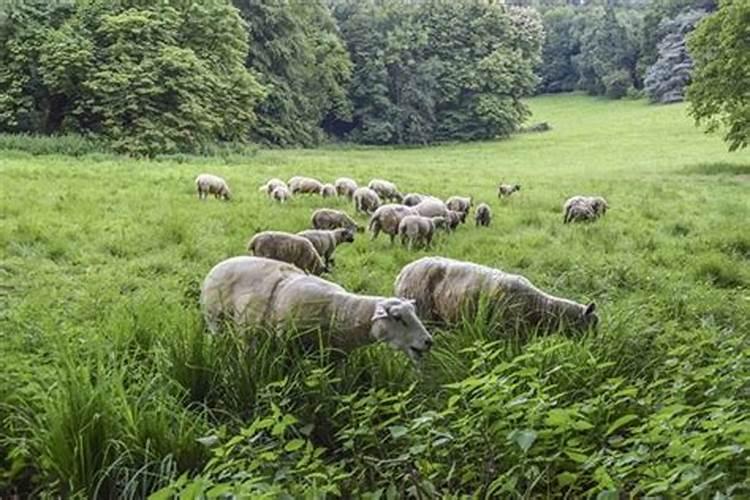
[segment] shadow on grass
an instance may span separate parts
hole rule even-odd
[[[704,162],[699,164],[690,165],[678,172],[682,174],[715,175],[750,175],[750,164],[744,164],[725,162]]]

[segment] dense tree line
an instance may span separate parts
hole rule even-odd
[[[217,141],[246,141],[278,146],[314,146],[329,137],[371,144],[424,144],[437,141],[482,139],[506,136],[516,130],[529,114],[521,98],[533,93],[577,90],[617,98],[646,91],[656,103],[681,100],[693,67],[686,40],[702,18],[717,8],[716,0],[508,0],[372,0],[166,0],[159,2],[136,0],[18,0],[0,5],[0,132],[45,134],[78,133],[106,142],[113,150],[139,155],[198,150]]]
[[[668,0],[604,2],[590,1],[578,3],[565,0],[548,0],[541,6],[546,34],[542,64],[539,71],[542,81],[539,90],[543,92],[582,90],[594,95],[605,95],[615,99],[630,94],[637,95],[643,90],[649,77],[647,93],[656,102],[672,102],[682,99],[685,87],[689,82],[689,69],[692,65],[689,55],[684,49],[686,37],[705,13],[715,9],[715,0]],[[671,79],[670,74],[679,74]]]

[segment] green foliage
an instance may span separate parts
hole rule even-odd
[[[695,64],[692,83],[688,90],[688,99],[691,105],[690,112],[698,124],[706,124],[708,131],[723,129],[730,151],[746,147],[750,141],[750,104],[747,97],[750,92],[750,41],[748,41],[748,26],[750,22],[750,4],[744,1],[722,0],[718,11],[701,22],[689,40],[689,48]]]
[[[137,2],[101,2],[51,3],[65,6],[46,13],[33,2],[12,3],[0,43],[0,59],[7,62],[0,80],[15,83],[0,96],[0,128],[7,131],[46,132],[73,131],[106,139],[114,151],[145,156],[196,149],[206,144],[223,140],[245,140],[254,121],[254,105],[262,95],[262,89],[243,64],[248,48],[243,24],[235,9],[226,0],[214,0],[200,4],[178,1],[147,6]],[[30,67],[33,78],[23,73]]]
[[[287,1],[233,0],[234,4],[240,11],[247,24],[250,47],[247,56],[247,66],[268,90],[267,96],[257,105],[258,122],[253,128],[252,138],[258,141],[280,146],[304,145],[311,146],[319,143],[323,137],[323,123],[348,119],[351,111],[346,92],[351,73],[351,62],[330,13],[321,0],[301,1]]]
[[[349,1],[337,3],[334,11],[351,55],[354,69],[350,94],[354,111],[351,138],[359,142],[383,144],[427,143],[439,140],[476,140],[510,135],[528,115],[520,97],[531,92],[536,84],[533,68],[539,58],[543,30],[537,14],[532,11],[508,8],[499,3],[463,1],[453,2],[412,2],[399,0],[371,1]]]
[[[316,150],[259,150],[251,157],[227,151],[216,157],[166,156],[153,161],[101,155],[63,156],[66,140],[43,156],[5,148],[0,166],[0,330],[0,496],[130,498],[218,495],[373,498],[486,496],[491,497],[747,497],[750,399],[749,304],[750,208],[746,195],[748,167],[723,149],[719,138],[700,134],[685,116],[686,105],[652,108],[642,101],[609,101],[570,94],[529,100],[536,120],[554,124],[546,134],[522,134],[508,141],[449,145],[428,149],[331,148]],[[415,252],[365,237],[338,249],[337,265],[328,278],[358,293],[387,295],[400,268],[417,257],[434,254],[474,261],[524,274],[543,289],[581,301],[596,300],[602,316],[599,332],[577,337],[520,337],[490,327],[483,317],[435,332],[434,349],[418,367],[384,345],[363,348],[344,359],[297,342],[293,331],[278,337],[260,331],[214,336],[206,334],[197,304],[201,279],[218,260],[243,253],[250,234],[267,229],[297,231],[308,226],[311,211],[324,205],[351,211],[351,203],[340,198],[298,197],[281,207],[256,191],[270,176],[286,178],[302,173],[328,180],[348,174],[362,183],[377,175],[395,180],[401,188],[439,195],[468,194],[491,205],[496,216],[490,229],[461,226],[455,234],[438,237],[432,250]],[[560,224],[562,200],[580,191],[606,195],[612,209],[596,224],[572,227]],[[232,204],[195,200],[193,176],[206,169],[227,178],[237,198]],[[499,201],[494,190],[500,157],[503,177],[526,185],[519,197]],[[37,137],[2,144],[33,150]]]

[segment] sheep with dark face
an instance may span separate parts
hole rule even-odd
[[[354,231],[349,228],[340,228],[332,230],[307,230],[299,232],[296,234],[309,240],[313,245],[318,253],[323,259],[326,267],[330,269],[334,264],[333,254],[338,246],[343,243],[350,243],[354,242]]]
[[[355,205],[355,209],[357,212],[371,214],[381,205],[381,200],[378,194],[370,188],[364,187],[360,187],[354,192],[353,199]]]
[[[453,196],[448,199],[446,203],[447,208],[454,211],[463,213],[468,214],[470,210],[473,205],[473,201],[471,197],[467,197]]]
[[[417,193],[407,193],[403,198],[402,204],[409,206],[415,206],[422,202],[427,196]]]
[[[343,177],[335,180],[334,184],[336,191],[339,196],[346,196],[350,200],[352,200],[354,193],[358,187],[357,183],[352,179]]]
[[[509,197],[514,193],[520,191],[521,187],[521,184],[505,184],[501,183],[498,187],[498,197]]]
[[[384,200],[394,201],[398,203],[401,203],[403,199],[403,195],[398,190],[396,185],[392,182],[380,179],[372,179],[368,185],[369,188],[376,192],[381,199]]]
[[[337,284],[304,273],[292,265],[260,257],[234,257],[217,264],[207,275],[201,287],[200,304],[205,321],[212,333],[219,333],[224,321],[231,321],[237,327],[269,328],[279,333],[286,328],[293,328],[299,331],[319,331],[326,347],[345,352],[376,342],[384,342],[393,348],[402,351],[415,362],[430,350],[433,340],[417,316],[412,302],[394,297],[363,296],[350,293]],[[303,339],[315,344],[319,339],[311,334]]]
[[[489,312],[491,318],[504,327],[553,332],[563,329],[581,331],[598,325],[595,303],[586,305],[551,295],[539,289],[524,277],[477,264],[439,257],[425,257],[405,266],[398,275],[395,285],[395,295],[416,300],[417,312],[421,318],[455,324],[465,317],[473,318],[481,312]],[[486,302],[486,309],[481,307]]]
[[[334,197],[337,195],[336,188],[331,184],[324,184],[321,189],[320,193],[324,198],[329,197]]]
[[[413,207],[408,207],[404,205],[396,204],[388,204],[380,206],[371,217],[368,228],[372,233],[372,239],[375,239],[381,231],[389,236],[392,244],[399,231],[399,224],[404,217],[408,215],[415,215],[416,213]]]
[[[293,264],[303,271],[319,275],[327,270],[325,264],[312,243],[306,238],[292,234],[278,231],[266,231],[254,235],[248,243],[248,251],[259,257],[263,257]]]
[[[399,223],[398,229],[398,233],[401,237],[401,241],[402,245],[407,245],[411,248],[416,244],[421,244],[428,247],[432,242],[435,233],[438,228],[442,228],[447,229],[447,220],[443,217],[434,217],[430,218],[417,215],[408,215],[403,217]]]
[[[476,226],[489,226],[491,222],[492,214],[490,207],[485,203],[481,203],[477,206],[475,216]]]
[[[206,199],[209,195],[213,194],[216,199],[220,198],[229,201],[232,197],[231,192],[226,181],[222,178],[211,174],[201,174],[196,177],[195,182],[197,193],[199,199]]]

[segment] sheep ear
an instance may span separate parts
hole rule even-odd
[[[380,303],[376,305],[374,313],[370,321],[374,321],[386,318],[388,317],[388,310]]]
[[[596,305],[593,301],[587,305],[585,310],[584,313],[585,316],[589,316],[595,313],[596,309]]]

